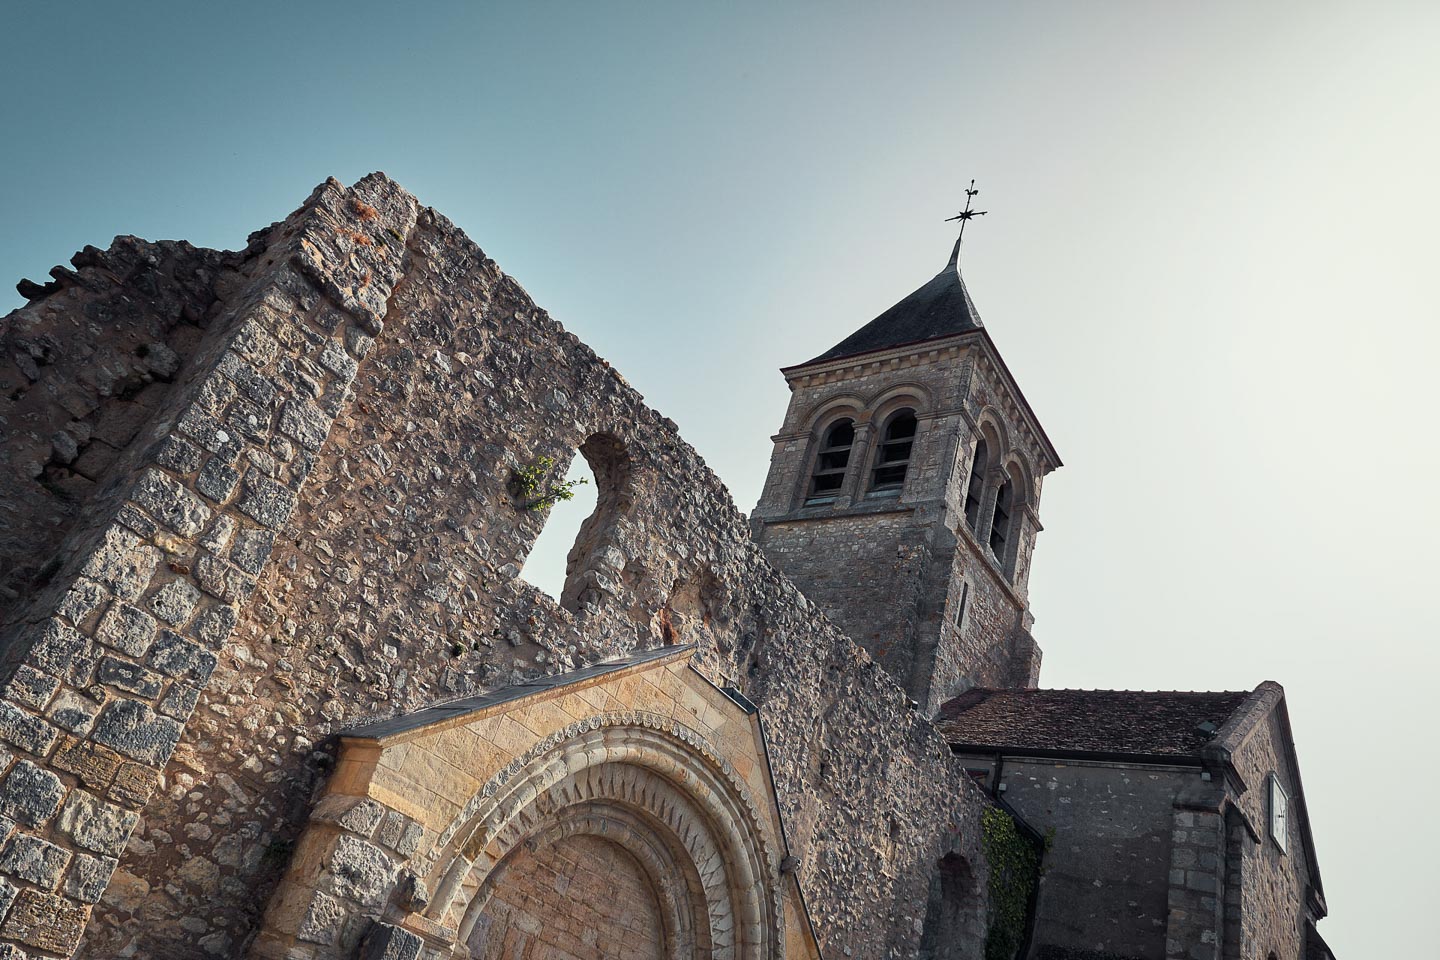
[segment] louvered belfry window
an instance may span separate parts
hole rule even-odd
[[[1007,542],[1009,538],[1013,494],[1011,481],[1007,478],[1000,486],[997,491],[989,538],[989,545],[996,558],[1003,561]]]
[[[988,465],[988,447],[984,439],[980,439],[977,444],[968,483],[964,511],[967,524],[972,532],[979,536],[980,511],[985,481],[985,475]]]
[[[889,491],[898,491],[904,486],[918,422],[912,410],[905,410],[894,415],[887,423],[876,458],[871,488],[872,492]]]
[[[826,432],[817,456],[808,499],[812,501],[833,499],[838,495],[845,477],[854,440],[854,425],[851,419],[842,419],[833,424]]]

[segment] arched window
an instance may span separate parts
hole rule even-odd
[[[1013,498],[1013,490],[1012,481],[1007,477],[997,490],[989,537],[989,545],[996,558],[1003,564],[1005,560],[1005,552],[1010,535],[1011,513]]]
[[[988,465],[988,446],[982,437],[977,443],[968,483],[964,511],[967,524],[972,532],[978,537],[982,499],[985,481],[985,475]]]
[[[836,422],[827,430],[817,455],[808,498],[808,502],[833,500],[839,493],[845,477],[854,440],[854,425],[851,419],[846,418]]]
[[[893,491],[898,492],[904,485],[918,422],[913,411],[907,409],[894,414],[886,425],[876,457],[871,488],[872,492]]]

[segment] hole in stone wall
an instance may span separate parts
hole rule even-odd
[[[564,478],[565,482],[585,480],[572,487],[574,499],[558,502],[547,508],[544,527],[524,562],[520,575],[524,580],[554,599],[559,600],[565,584],[568,553],[597,502],[597,481],[585,457],[576,455],[573,459]]]
[[[587,607],[597,607],[621,585],[634,585],[640,574],[614,542],[617,522],[629,511],[632,497],[632,462],[623,442],[611,434],[594,434],[580,448],[580,453],[593,472],[596,497],[594,510],[580,527],[567,559],[565,583],[560,596],[562,605],[577,612]]]

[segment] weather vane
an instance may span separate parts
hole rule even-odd
[[[959,221],[961,225],[959,235],[955,243],[948,266],[955,267],[958,263],[958,259],[966,223],[975,217],[986,215],[987,211],[976,211],[971,209],[971,204],[974,196],[978,195],[979,191],[974,186],[976,180],[972,179],[969,188],[965,191],[967,199],[965,209],[954,217],[946,218],[945,222]]]

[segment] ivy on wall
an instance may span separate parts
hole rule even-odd
[[[983,847],[989,864],[987,933],[985,947],[985,960],[1014,960],[1025,940],[1033,892],[1038,882],[1045,844],[1021,832],[1013,818],[999,807],[987,807],[983,814]]]

